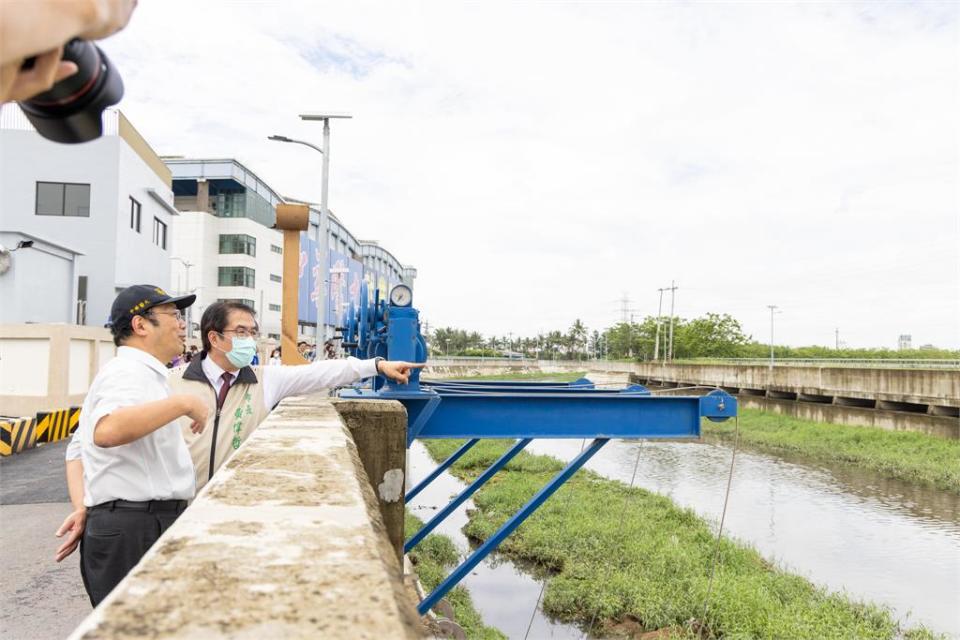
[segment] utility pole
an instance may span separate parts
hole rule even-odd
[[[660,359],[659,358],[660,335],[662,320],[662,305],[664,288],[658,288],[659,296],[656,330],[655,348],[654,357],[654,362]]]
[[[318,296],[316,302],[317,323],[316,330],[316,338],[318,342],[326,340],[325,324],[328,311],[327,304],[328,289],[327,282],[329,278],[328,267],[328,236],[330,214],[328,204],[330,142],[330,119],[351,119],[351,115],[337,112],[300,114],[300,119],[306,121],[319,121],[323,123],[323,139],[322,148],[308,142],[294,139],[279,135],[271,135],[268,139],[281,142],[295,143],[310,147],[323,155],[321,179],[321,206],[320,215],[314,237],[319,252],[318,277]]]
[[[674,327],[675,291],[679,288],[672,279],[670,289],[671,295],[670,325],[669,328],[669,348],[666,358],[672,361],[673,357]]]
[[[838,352],[840,347],[839,332],[839,328],[835,328],[835,348]]]
[[[771,315],[770,318],[770,359],[769,368],[772,373],[774,366],[774,315],[778,305],[767,305],[770,310]]]

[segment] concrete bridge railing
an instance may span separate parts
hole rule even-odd
[[[642,377],[740,389],[763,389],[823,396],[834,396],[942,406],[960,406],[960,373],[944,369],[902,369],[795,366],[770,368],[766,366],[713,364],[668,364],[642,363],[636,365],[636,373]]]
[[[375,407],[343,406],[344,420],[330,399],[316,397],[285,400],[256,430],[128,576],[74,632],[71,639],[124,638],[420,638],[425,632],[403,579],[394,532],[389,537],[380,506],[385,503],[399,509],[402,542],[403,461],[380,459],[378,470],[393,465],[369,481],[351,431],[365,437],[405,438],[405,413],[399,403],[377,402]]]

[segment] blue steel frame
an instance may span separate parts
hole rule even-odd
[[[414,370],[408,383],[401,385],[377,376],[369,387],[341,390],[340,398],[397,400],[403,404],[408,414],[408,448],[416,438],[467,438],[465,443],[404,496],[407,503],[484,438],[510,438],[518,441],[404,544],[407,553],[536,438],[594,439],[591,443],[460,565],[417,606],[423,616],[609,441],[615,438],[673,439],[699,438],[701,417],[720,422],[737,415],[737,401],[719,389],[705,396],[653,396],[641,385],[630,385],[622,389],[597,389],[587,378],[568,383],[458,380],[420,381],[419,370]],[[352,354],[360,357],[387,356],[395,360],[425,362],[427,353],[416,308],[389,306],[376,295],[370,306],[363,286],[359,311],[349,310],[343,321],[345,344],[352,344]]]

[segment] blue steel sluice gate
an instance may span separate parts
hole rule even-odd
[[[411,550],[535,438],[566,439],[593,439],[584,449],[417,605],[423,616],[611,439],[687,439],[699,437],[701,417],[720,422],[737,415],[737,399],[717,389],[704,396],[656,396],[641,385],[628,385],[620,389],[599,389],[586,377],[570,383],[518,381],[420,380],[420,369],[413,369],[406,385],[375,376],[371,387],[340,390],[339,397],[346,399],[372,399],[395,400],[403,404],[408,414],[407,447],[416,439],[466,439],[466,443],[404,496],[407,503],[483,438],[516,439],[516,443],[404,544],[404,553]],[[362,358],[380,357],[419,363],[428,361],[426,342],[420,331],[419,312],[412,305],[412,290],[404,284],[391,289],[388,300],[381,300],[377,290],[371,303],[364,283],[361,290],[359,309],[351,304],[342,319],[343,345],[350,354]]]

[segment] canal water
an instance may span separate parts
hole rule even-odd
[[[905,626],[922,625],[960,639],[960,496],[881,477],[873,472],[818,464],[742,450],[737,455],[724,533],[750,544],[766,558],[833,591],[845,591],[850,598],[888,605]],[[719,522],[733,449],[729,445],[706,442],[664,443],[612,440],[586,466],[603,476],[629,483],[639,455],[640,460],[635,485],[670,497],[677,505],[691,508],[706,519]],[[580,440],[535,440],[526,450],[570,461],[580,450]]]
[[[582,638],[584,633],[575,626],[556,623],[544,616],[537,605],[543,583],[511,561],[493,553],[476,568],[460,583],[468,589],[475,607],[486,624],[497,628],[511,638],[570,640]],[[435,480],[407,506],[417,517],[426,522],[440,509],[446,506],[466,485],[446,472]],[[466,510],[475,508],[469,499],[433,531],[445,535],[452,539],[464,558],[472,550],[462,531],[468,520]],[[431,460],[421,442],[415,442],[408,451],[409,476],[413,485],[428,474],[439,464]]]
[[[905,626],[922,625],[960,640],[960,496],[881,477],[875,473],[740,450],[737,456],[724,533],[752,545],[766,558],[833,591],[844,591],[851,598],[887,605]],[[611,441],[586,466],[602,476],[630,483],[639,451],[640,463],[634,485],[663,494],[713,522],[719,521],[730,464],[731,448],[725,444],[705,442],[670,443]],[[512,563],[495,559],[483,564],[465,582],[483,619],[514,638],[523,638],[543,584]],[[447,474],[412,504],[415,514],[426,520],[464,485]],[[526,450],[568,461],[581,450],[581,440],[535,440]],[[583,633],[576,627],[552,623],[537,611],[529,638],[579,638]],[[418,442],[411,450],[411,479],[423,478],[435,465]],[[467,521],[463,509],[440,528],[466,553],[469,545],[460,530]]]

